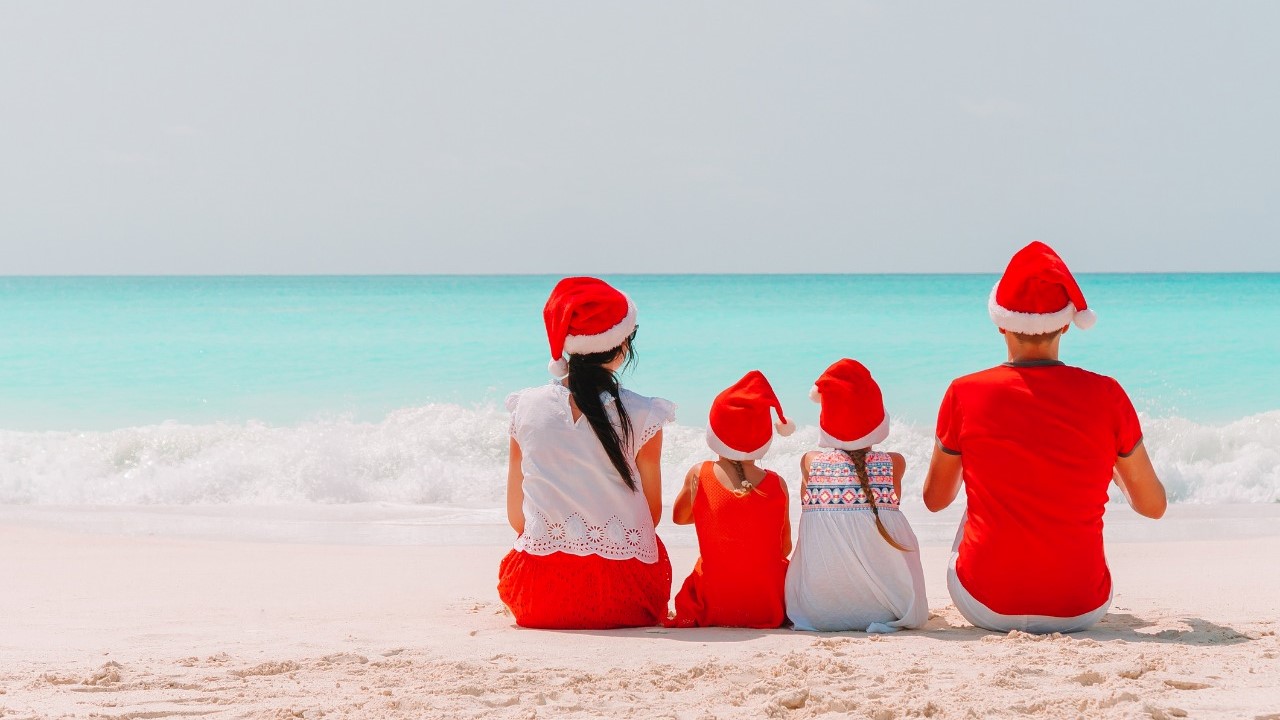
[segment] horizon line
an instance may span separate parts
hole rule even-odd
[[[215,273],[136,273],[0,274],[0,279],[138,279],[181,278],[206,279],[229,278],[433,278],[527,277],[531,278],[587,276],[632,277],[847,277],[917,276],[922,277],[992,276],[1000,275],[1002,271],[933,272],[902,271],[868,272],[742,272],[584,272],[552,273],[534,272],[484,273],[451,272],[437,273]],[[1169,271],[1146,270],[1132,271],[1086,271],[1074,271],[1075,275],[1090,276],[1177,275],[1198,276],[1227,275],[1280,275],[1280,270],[1220,271],[1189,270]]]

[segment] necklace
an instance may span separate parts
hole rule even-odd
[[[740,461],[730,461],[738,476],[741,488],[745,491],[749,491],[753,488],[753,484],[746,479],[745,471]]]

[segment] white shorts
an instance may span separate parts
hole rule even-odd
[[[956,568],[958,551],[968,513],[962,517],[957,533],[948,567],[947,578],[948,590],[955,605],[963,617],[975,626],[993,631],[1006,632],[1013,630],[1039,634],[1076,632],[1086,630],[1104,617],[1109,609],[1114,593],[1114,588],[1106,601],[1098,609],[1073,617],[1061,617],[1041,615],[1006,615],[995,612],[973,597],[959,580]]]

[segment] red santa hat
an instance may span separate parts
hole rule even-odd
[[[753,370],[717,396],[711,405],[706,439],[708,446],[719,455],[730,460],[753,460],[765,456],[772,441],[775,427],[780,435],[789,437],[795,430],[795,424],[786,420],[779,401],[770,384],[760,371]],[[770,416],[770,407],[776,411],[779,423],[775,426]]]
[[[988,309],[992,320],[1003,330],[1032,335],[1049,333],[1073,322],[1082,329],[1088,329],[1096,323],[1096,314],[1088,308],[1083,294],[1066,264],[1050,246],[1038,241],[1034,241],[1016,253],[990,295]]]
[[[850,450],[869,448],[887,438],[889,430],[889,418],[885,412],[881,390],[865,366],[855,360],[844,358],[831,365],[817,380],[810,392],[810,398],[821,405],[819,420],[820,434],[819,446]]]
[[[559,379],[568,375],[568,366],[566,356],[604,352],[619,347],[630,335],[636,326],[636,308],[627,296],[603,281],[593,277],[569,277],[558,282],[544,306],[544,318],[552,359],[548,366],[549,372]]]

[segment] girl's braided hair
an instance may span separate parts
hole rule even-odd
[[[885,541],[900,551],[908,552],[911,550],[894,539],[880,519],[875,495],[870,485],[867,467],[867,456],[870,448],[862,448],[857,450],[845,450],[855,468],[859,481],[872,511],[878,531]]]

